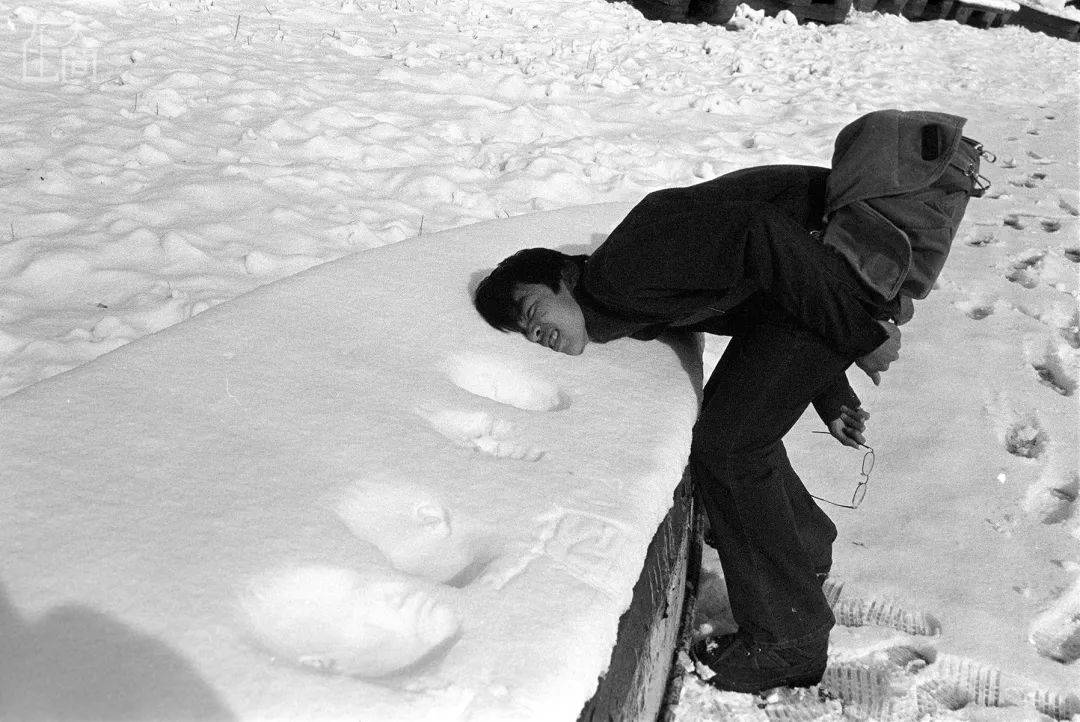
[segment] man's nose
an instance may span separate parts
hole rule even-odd
[[[530,326],[526,335],[529,340],[535,342],[539,342],[541,335],[541,326],[539,323],[535,323]]]

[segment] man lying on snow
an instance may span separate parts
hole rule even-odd
[[[670,329],[730,335],[731,340],[707,384],[694,431],[689,463],[695,488],[709,518],[738,631],[700,641],[692,653],[715,674],[709,681],[723,689],[753,693],[780,685],[809,686],[821,681],[834,617],[821,588],[831,566],[836,527],[812,499],[788,461],[782,439],[811,402],[835,439],[846,446],[863,447],[866,413],[847,381],[845,371],[853,362],[877,383],[900,352],[899,325],[912,317],[912,298],[925,298],[942,267],[969,196],[982,194],[978,169],[981,146],[960,135],[965,119],[940,113],[888,111],[871,112],[843,129],[837,139],[832,169],[787,165],[743,169],[695,186],[655,191],[644,198],[591,256],[570,256],[545,248],[525,249],[502,261],[477,287],[474,305],[497,330],[522,332],[529,340],[570,355],[579,355],[590,341],[600,343],[627,336],[649,340]]]

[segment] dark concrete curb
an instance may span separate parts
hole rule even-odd
[[[690,477],[687,471],[674,494],[674,504],[655,534],[646,554],[643,570],[635,586],[630,606],[620,619],[617,637],[607,672],[600,679],[597,691],[581,712],[578,722],[653,722],[663,716],[666,708],[677,700],[681,682],[678,667],[672,668],[677,649],[685,645],[689,631],[701,557],[701,537],[698,511],[694,502]]]

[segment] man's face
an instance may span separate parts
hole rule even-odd
[[[544,284],[517,284],[511,297],[518,309],[518,328],[527,339],[556,351],[572,355],[580,355],[588,341],[583,313],[566,284],[562,282],[557,294]]]

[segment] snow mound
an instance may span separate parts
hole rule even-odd
[[[471,306],[470,287],[499,260],[522,247],[549,242],[579,248],[598,241],[628,209],[622,204],[585,207],[470,226],[355,254],[260,288],[0,401],[0,480],[9,512],[0,528],[1,638],[13,640],[0,666],[4,713],[16,719],[50,714],[58,697],[107,718],[161,718],[199,708],[239,719],[357,719],[522,720],[576,717],[603,674],[652,536],[668,509],[684,469],[700,386],[699,348],[692,338],[593,345],[580,357],[563,356],[487,326]],[[105,619],[116,641],[142,635],[139,644],[104,642],[99,633],[63,632],[41,624],[65,606],[80,609],[71,626]],[[114,693],[138,663],[162,669],[153,701]],[[102,337],[133,335],[120,319],[97,329]],[[129,661],[114,665],[113,650]]]

